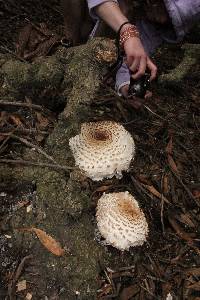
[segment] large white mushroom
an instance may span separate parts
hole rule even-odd
[[[144,214],[139,207],[138,202],[134,198],[129,192],[120,192],[118,193],[114,193],[104,194],[98,201],[96,214],[97,220],[97,225],[100,232],[105,241],[106,244],[109,244],[121,250],[128,250],[129,247],[142,245],[146,240],[148,233],[148,225]]]
[[[106,178],[111,178],[115,176],[119,178],[122,176],[122,171],[128,171],[130,163],[134,156],[135,150],[135,146],[134,141],[132,137],[129,132],[127,132],[123,126],[115,122],[111,121],[101,121],[95,122],[83,123],[81,127],[81,133],[73,137],[69,140],[69,144],[74,156],[76,165],[82,170],[85,171],[86,175],[93,180],[97,181]]]

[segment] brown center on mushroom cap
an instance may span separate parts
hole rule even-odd
[[[108,132],[104,131],[106,130],[102,131],[97,129],[97,130],[94,131],[93,135],[94,139],[98,140],[99,141],[107,141],[105,140],[109,139],[109,135]]]
[[[135,149],[134,141],[132,137],[128,131],[121,125],[117,123],[110,121],[101,121],[97,122],[82,123],[81,130],[80,134],[75,136],[70,139],[69,143],[75,158],[76,165],[78,165],[80,169],[86,172],[88,177],[96,181],[101,180],[104,178],[111,178],[114,176],[121,178],[122,176],[122,171],[128,171],[131,162],[134,157]]]
[[[137,220],[140,214],[140,209],[134,205],[134,203],[129,200],[131,199],[127,199],[121,196],[120,197],[118,204],[118,208],[120,213],[125,216],[130,220]]]
[[[143,212],[140,208],[138,203],[133,196],[126,191],[126,192],[113,193],[103,194],[98,201],[96,214],[97,220],[97,225],[100,232],[102,236],[106,241],[106,243],[111,245],[121,250],[128,250],[130,247],[142,245],[146,240],[148,233],[148,225],[145,216]]]

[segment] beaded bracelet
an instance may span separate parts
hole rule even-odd
[[[122,49],[123,47],[125,42],[129,39],[133,37],[135,37],[139,38],[140,34],[139,36],[139,32],[136,27],[137,26],[135,26],[131,24],[121,32],[120,33],[119,44]]]

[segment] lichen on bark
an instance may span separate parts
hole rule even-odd
[[[27,215],[24,209],[17,212],[11,219],[10,223],[13,228],[34,226],[43,230],[60,241],[61,245],[69,249],[63,257],[58,258],[47,252],[30,233],[23,233],[23,245],[29,249],[37,248],[37,255],[34,259],[39,263],[39,272],[44,284],[48,285],[49,281],[59,281],[66,291],[62,299],[74,299],[76,290],[80,295],[80,299],[95,299],[97,284],[96,279],[99,270],[98,261],[104,257],[105,251],[94,239],[94,217],[91,211],[90,195],[87,189],[82,187],[77,171],[70,172],[51,170],[44,168],[16,167],[12,172],[12,178],[35,181],[37,194],[33,211]],[[22,93],[30,93],[30,88],[36,96],[38,91],[49,86],[59,88],[62,93],[62,99],[66,106],[64,110],[60,115],[57,124],[47,140],[44,148],[45,152],[52,156],[58,164],[74,166],[74,161],[69,148],[69,138],[78,132],[81,123],[87,120],[92,112],[89,105],[100,85],[102,76],[106,71],[108,66],[116,60],[116,51],[114,43],[109,40],[95,39],[85,45],[70,49],[60,48],[53,57],[38,59],[31,64],[15,60],[2,61],[1,70],[3,91],[0,95],[0,99],[10,99],[14,97],[19,98]],[[35,151],[29,150],[24,153],[24,159],[37,161],[49,162]],[[22,233],[14,229],[13,234],[13,242],[18,247],[22,242]]]

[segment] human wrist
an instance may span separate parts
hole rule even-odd
[[[136,26],[130,23],[131,24],[126,23],[128,24],[124,24],[124,25],[120,31],[119,34],[118,38],[119,40],[119,45],[123,50],[124,46],[124,45],[129,39],[134,38],[140,38],[140,35],[138,30]]]

